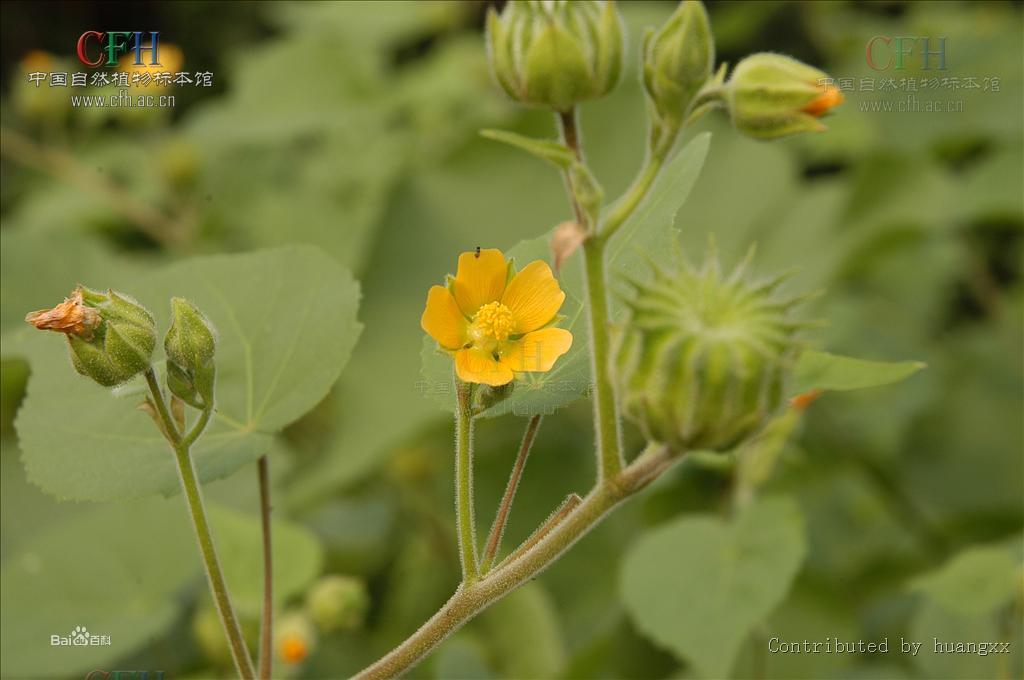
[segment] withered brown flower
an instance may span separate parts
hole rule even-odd
[[[69,297],[53,308],[40,310],[27,314],[24,320],[41,330],[50,330],[67,334],[79,336],[86,340],[92,339],[93,330],[98,326],[101,320],[97,310],[84,304],[82,291],[80,287],[74,290]]]

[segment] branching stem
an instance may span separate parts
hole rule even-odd
[[[236,670],[243,680],[252,680],[255,676],[251,658],[243,636],[237,616],[231,602],[227,586],[219,561],[206,513],[201,490],[190,453],[190,438],[194,432],[197,438],[208,419],[212,408],[204,410],[205,419],[201,419],[187,438],[182,439],[168,409],[154,370],[152,366],[144,372],[156,410],[175,456],[184,497],[191,517],[210,589],[223,627],[229,642]]]
[[[613,478],[622,468],[623,464],[619,415],[609,371],[610,352],[608,332],[608,302],[606,282],[604,242],[593,226],[586,223],[586,217],[578,199],[573,192],[572,184],[566,175],[566,184],[577,220],[591,236],[584,241],[585,281],[591,348],[590,356],[594,387],[594,421],[599,482]],[[577,126],[576,111],[558,114],[557,119],[562,140],[573,151],[580,162],[585,162]]]
[[[463,583],[451,598],[418,630],[392,651],[355,676],[358,680],[381,680],[398,676],[419,661],[450,634],[461,627],[475,615],[528,581],[553,562],[606,516],[608,512],[624,500],[640,491],[678,458],[661,447],[650,447],[614,479],[595,487],[569,514],[534,545],[515,559],[511,560],[475,581]]]
[[[495,559],[508,519],[515,494],[524,471],[526,462],[540,426],[543,416],[539,414],[531,417],[529,421],[525,432],[502,499],[485,545],[485,550],[481,566],[481,573],[486,574]]]
[[[485,550],[483,574],[477,570],[472,503],[472,438],[471,388],[457,380],[456,434],[456,487],[459,540],[464,580],[448,602],[403,643],[355,676],[360,680],[373,680],[396,677],[415,665],[439,643],[478,613],[541,572],[602,520],[605,515],[624,500],[640,492],[681,457],[681,452],[673,452],[660,445],[652,444],[627,466],[623,460],[618,407],[609,374],[608,304],[605,244],[641,203],[653,185],[681,129],[677,126],[671,129],[653,129],[648,156],[631,188],[618,200],[602,224],[592,224],[575,191],[569,172],[562,173],[576,220],[588,235],[584,243],[587,306],[589,319],[591,365],[594,378],[594,418],[599,476],[594,488],[582,499],[574,494],[521,546],[489,572],[501,535],[529,447],[529,428]],[[575,110],[556,114],[561,140],[572,150],[578,162],[585,164]]]

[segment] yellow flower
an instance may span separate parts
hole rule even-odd
[[[456,373],[462,381],[497,386],[508,384],[518,372],[544,372],[550,370],[557,359],[568,351],[572,343],[572,334],[567,330],[550,326],[565,298],[549,266],[540,260],[530,263],[509,280],[509,264],[499,249],[486,249],[460,254],[456,276],[446,286],[434,285],[429,291],[425,310],[421,318],[421,327],[444,349],[454,354]]]
[[[183,51],[176,45],[169,43],[161,43],[159,47],[159,56],[161,64],[157,65],[148,64],[148,53],[141,64],[135,64],[135,51],[129,51],[120,58],[117,70],[132,73],[138,72],[142,73],[147,72],[152,73],[164,72],[175,73],[180,71],[184,61]]]
[[[19,63],[22,69],[25,73],[38,72],[49,72],[53,69],[54,60],[51,54],[42,50],[34,49],[25,54]]]

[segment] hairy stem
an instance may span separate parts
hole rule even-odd
[[[463,583],[470,583],[478,578],[478,566],[476,549],[475,516],[473,504],[472,455],[473,440],[472,399],[472,385],[461,381],[456,376],[456,464],[455,475],[458,536],[463,578]]]
[[[237,616],[231,602],[227,586],[219,561],[205,510],[201,490],[190,453],[191,442],[181,438],[165,401],[154,370],[151,366],[144,373],[158,415],[161,420],[175,456],[183,492],[193,525],[211,593],[224,630],[229,642],[234,663],[239,676],[245,680],[252,680],[255,676],[251,658],[243,637]],[[197,437],[208,420],[212,408],[204,410],[205,420],[201,420],[193,430]]]
[[[652,130],[650,146],[641,169],[631,186],[613,205],[602,225],[601,238],[607,241],[636,210],[653,185],[668,155],[674,146],[681,130],[679,126]]]
[[[650,190],[679,133],[679,128],[652,131],[651,150],[636,180],[605,220],[603,232],[589,222],[568,172],[562,173],[577,223],[588,233],[584,249],[592,369],[595,383],[594,414],[599,475],[595,488],[583,499],[573,494],[539,530],[494,569],[478,577],[474,571],[471,579],[464,566],[476,553],[464,537],[473,537],[471,502],[463,503],[471,487],[469,474],[471,421],[468,414],[470,400],[460,393],[456,416],[458,438],[456,479],[459,514],[459,531],[465,578],[456,592],[436,614],[395,649],[355,676],[362,680],[396,677],[413,666],[439,643],[481,611],[538,574],[599,522],[610,510],[651,483],[682,456],[653,444],[626,467],[623,460],[618,408],[609,373],[608,305],[604,246],[610,236],[629,218]],[[584,162],[575,110],[556,115],[562,141],[571,149],[580,163]],[[485,565],[494,557],[488,549]]]
[[[527,539],[499,564],[499,568],[519,557],[537,543],[562,521],[577,507],[582,503],[583,499],[577,493],[570,493],[555,510]]]
[[[360,680],[374,680],[396,677],[414,665],[450,634],[461,627],[475,615],[534,577],[555,560],[602,520],[610,510],[627,498],[637,493],[678,459],[662,447],[650,447],[610,483],[597,486],[559,523],[534,545],[517,557],[472,583],[463,583],[451,598],[418,630],[392,651],[354,677]]]
[[[599,481],[612,478],[622,469],[621,436],[617,404],[609,373],[608,305],[604,256],[604,242],[600,236],[593,234],[584,242],[585,278],[589,327],[591,342],[591,367],[594,380],[594,422],[599,472]],[[577,127],[577,118],[575,110],[556,115],[562,140],[574,153],[581,163],[584,159]],[[578,223],[587,230],[586,216],[566,174],[566,184]]]
[[[593,407],[596,436],[596,448],[600,466],[599,481],[613,478],[623,467],[620,420],[609,368],[610,358],[610,341],[608,331],[608,305],[605,275],[605,256],[603,242],[599,239],[590,239],[584,243],[585,276],[591,349],[590,355],[594,389]]]
[[[630,188],[615,204],[608,216],[604,219],[601,236],[605,240],[609,239],[635,210],[646,195],[653,184],[664,162],[664,157],[652,152],[647,155],[640,173]]]
[[[174,419],[171,414],[168,408],[161,389],[155,372],[152,365],[144,371],[144,376],[151,394],[151,398],[153,402],[158,416],[163,426],[164,431],[171,445],[176,447],[181,441],[181,437]]]
[[[185,447],[189,447],[193,444],[205,430],[210,421],[213,411],[212,405],[203,409],[198,420],[191,430],[182,438],[181,442]]]
[[[268,456],[264,455],[259,458],[258,465],[262,534],[263,570],[263,593],[258,670],[259,680],[270,680],[272,673],[273,626],[273,574],[270,487]]]
[[[542,420],[542,415],[538,414],[531,417],[529,421],[502,499],[485,545],[485,550],[481,567],[481,573],[486,574],[497,554],[518,486],[524,471],[526,462]]]
[[[188,449],[178,445],[175,449],[175,456],[183,489],[202,557],[210,589],[223,627],[228,638],[236,670],[241,678],[249,680],[255,677],[251,659],[236,614],[232,605],[226,582],[220,565],[210,527],[207,518],[200,488],[190,454]]]

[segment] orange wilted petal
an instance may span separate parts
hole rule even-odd
[[[26,315],[25,320],[32,325],[41,330],[50,330],[83,337],[87,340],[91,339],[94,329],[98,326],[100,319],[98,311],[84,305],[81,289],[76,289],[69,297],[52,309],[37,310]]]

